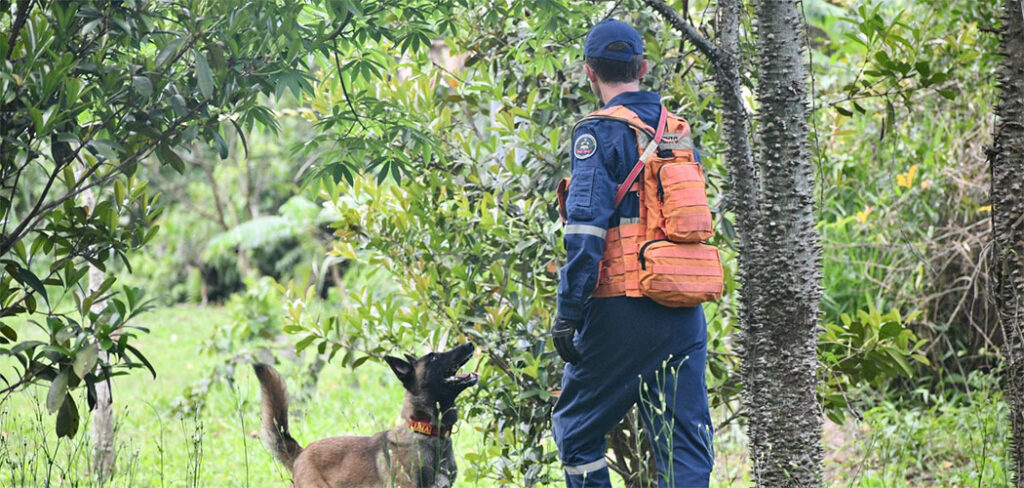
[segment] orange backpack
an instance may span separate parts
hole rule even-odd
[[[631,126],[636,133],[640,159],[616,193],[616,209],[628,191],[637,192],[641,203],[639,219],[622,218],[607,231],[605,250],[601,263],[598,283],[592,297],[629,296],[636,297],[645,296],[665,306],[672,307],[692,306],[721,298],[723,286],[723,273],[718,248],[702,243],[713,235],[713,226],[705,189],[705,177],[701,164],[695,160],[689,125],[685,120],[667,112],[663,105],[657,130],[646,124],[633,112],[623,106],[615,106],[589,114],[577,124],[594,119],[607,119],[621,121]],[[558,186],[560,213],[565,221],[565,200],[571,180],[565,177]]]

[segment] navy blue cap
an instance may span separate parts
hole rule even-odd
[[[616,19],[607,19],[593,26],[586,36],[584,48],[584,56],[590,58],[598,58],[624,62],[632,60],[633,55],[643,55],[643,42],[636,30],[629,25]],[[614,51],[606,49],[609,45],[616,42],[623,42],[629,45],[630,49],[619,51]]]

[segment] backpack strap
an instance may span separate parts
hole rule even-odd
[[[618,105],[587,114],[574,125],[571,132],[574,135],[580,125],[588,121],[595,120],[612,120],[627,124],[636,130],[645,133],[649,137],[653,137],[656,130],[643,122],[634,112],[622,105]]]
[[[616,194],[615,207],[617,209],[626,194],[644,167],[647,160],[656,150],[664,134],[667,118],[667,109],[662,105],[659,119],[657,129],[652,139],[640,156],[638,161],[623,183],[619,186]]]
[[[646,146],[638,161],[629,174],[623,184],[619,185],[616,194],[615,206],[616,210],[642,170],[647,160],[656,150],[665,132],[668,113],[666,107],[662,104],[657,129],[654,129],[643,123],[635,113],[623,106],[617,106],[595,112],[586,116],[574,125],[571,132],[573,136],[580,124],[589,120],[599,119],[606,120],[613,120],[625,123],[631,127],[648,135],[651,139],[650,143]],[[563,183],[565,186],[565,193],[567,193],[568,181],[564,180],[559,184],[560,196]],[[559,204],[565,206],[561,199]]]

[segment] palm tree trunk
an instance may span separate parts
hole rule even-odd
[[[822,487],[822,419],[816,395],[816,351],[820,295],[820,237],[815,229],[813,168],[808,149],[806,45],[800,3],[792,0],[757,0],[755,15],[758,62],[758,160],[762,180],[757,227],[749,256],[750,271],[758,277],[756,285],[762,292],[754,295],[750,313],[755,318],[741,336],[745,407],[749,416],[748,430],[755,485],[762,488]]]
[[[1010,449],[1014,470],[1014,483],[1017,488],[1024,488],[1024,176],[1024,73],[1024,6],[1020,0],[1004,0],[999,50],[1003,58],[998,74],[1000,97],[995,109],[997,120],[994,132],[994,142],[990,155],[995,291],[998,318],[1005,336],[1004,352],[1003,390],[1009,404],[1012,428]]]

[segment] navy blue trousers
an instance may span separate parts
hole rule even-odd
[[[705,378],[707,331],[702,307],[666,308],[646,298],[613,297],[590,300],[586,306],[583,326],[573,340],[582,357],[578,364],[566,364],[561,394],[554,408],[553,433],[566,474],[566,485],[570,488],[611,488],[608,468],[604,463],[606,447],[605,436],[623,417],[634,404],[639,404],[646,430],[652,437],[658,471],[658,488],[708,488],[714,458],[713,437]]]

